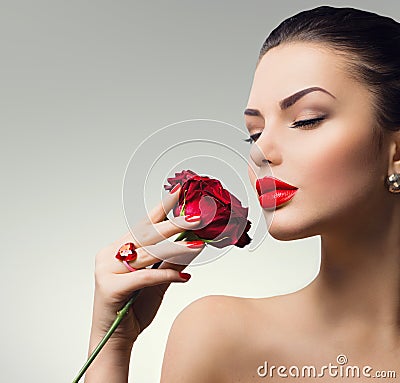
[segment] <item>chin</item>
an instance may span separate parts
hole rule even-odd
[[[268,217],[267,222],[271,222],[268,231],[271,236],[275,239],[281,241],[289,241],[307,238],[321,234],[317,229],[315,224],[311,227],[298,219],[284,220],[280,219],[275,214],[271,221],[271,217]]]
[[[281,241],[291,241],[306,238],[310,236],[311,235],[307,235],[303,232],[295,231],[291,231],[286,229],[280,230],[274,230],[270,228],[269,230],[269,234],[275,239]]]

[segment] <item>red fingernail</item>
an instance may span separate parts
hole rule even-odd
[[[186,244],[188,248],[200,248],[204,246],[204,242],[200,240],[195,240],[197,241],[188,241]]]
[[[169,193],[172,194],[174,193],[180,188],[180,184],[179,183],[177,184],[171,189]]]
[[[189,216],[185,216],[185,220],[188,222],[192,222],[199,221],[201,220],[201,216],[197,215],[187,215]]]
[[[188,273],[179,272],[179,276],[184,279],[185,279],[185,281],[189,280],[191,277],[192,276]]]

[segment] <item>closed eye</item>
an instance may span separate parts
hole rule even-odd
[[[302,127],[307,127],[309,130],[327,117],[325,116],[315,118],[306,120],[302,120],[294,122],[292,126],[290,126],[291,128]]]
[[[249,143],[251,144],[257,140],[261,135],[261,131],[260,133],[257,133],[249,136],[249,138],[245,139],[244,140],[244,141]]]
[[[304,120],[300,120],[293,123],[290,127],[291,128],[296,128],[311,129],[315,126],[317,125],[326,118],[326,116],[322,116],[316,118]],[[249,136],[249,138],[243,140],[251,144],[255,142],[260,137],[262,133],[260,132]]]

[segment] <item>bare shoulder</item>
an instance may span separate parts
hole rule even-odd
[[[232,357],[238,353],[233,350],[244,350],[254,343],[258,337],[255,325],[262,323],[261,317],[263,310],[260,311],[260,301],[256,299],[217,295],[210,295],[196,300],[183,309],[173,323],[168,339],[163,364],[161,378],[161,383],[177,382],[189,382],[193,383],[206,381],[210,383],[223,381],[227,374],[227,370],[233,363]],[[263,300],[263,308],[268,300]]]
[[[209,336],[218,335],[218,342],[213,342],[215,348],[220,347],[231,346],[230,342],[234,342],[235,338],[232,335],[232,331],[243,325],[243,321],[250,319],[255,314],[257,306],[254,299],[243,298],[239,297],[220,295],[210,295],[197,299],[180,312],[175,321],[172,330],[179,327],[179,329],[184,328],[189,333],[194,333],[203,339]]]

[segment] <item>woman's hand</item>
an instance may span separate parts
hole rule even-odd
[[[201,218],[192,217],[189,222],[185,216],[176,217],[165,221],[166,216],[178,201],[180,188],[171,194],[166,195],[158,206],[132,228],[132,232],[135,238],[129,233],[102,250],[96,255],[95,278],[95,292],[92,325],[89,354],[107,331],[116,316],[116,312],[122,308],[132,295],[134,291],[144,288],[134,302],[131,309],[112,336],[102,351],[99,356],[109,353],[108,361],[115,360],[112,354],[122,363],[129,363],[129,358],[123,361],[115,354],[123,352],[128,357],[133,344],[137,337],[153,320],[163,299],[164,294],[171,282],[186,282],[191,275],[180,272],[201,252],[205,245],[190,246],[190,242],[165,240],[171,236],[187,230],[191,230],[200,226]],[[128,242],[133,242],[136,248],[137,258],[129,263],[133,268],[140,269],[132,272],[119,260],[114,257],[121,246]],[[160,261],[164,260],[158,269],[144,268]],[[95,360],[94,365],[99,365],[99,361]]]

